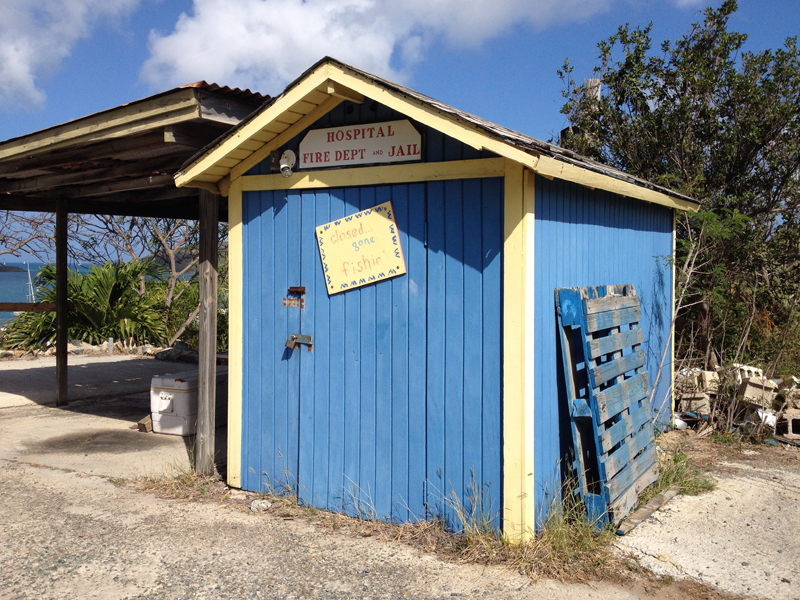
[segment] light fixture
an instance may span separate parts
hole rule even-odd
[[[292,175],[292,169],[296,163],[296,156],[293,150],[287,150],[281,155],[279,164],[282,177],[288,177]]]

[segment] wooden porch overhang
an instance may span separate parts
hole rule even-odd
[[[57,406],[67,405],[67,225],[69,213],[192,219],[200,221],[200,366],[198,430],[195,454],[195,469],[210,476],[214,470],[214,416],[216,369],[217,223],[227,220],[227,201],[207,190],[194,188],[178,189],[173,176],[188,158],[242,120],[269,98],[256,93],[199,82],[0,143],[0,210],[56,213],[56,365]]]

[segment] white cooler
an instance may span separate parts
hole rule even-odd
[[[174,374],[153,377],[151,383],[151,413],[153,432],[184,436],[196,434],[198,406],[198,370]],[[227,398],[228,368],[218,366],[216,377],[216,408],[215,423],[217,427],[227,423]]]

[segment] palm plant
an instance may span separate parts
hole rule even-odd
[[[125,340],[130,343],[147,341],[160,344],[164,337],[163,305],[157,299],[145,293],[146,288],[141,282],[163,280],[163,268],[151,262],[139,261],[126,263],[107,263],[101,267],[93,266],[85,275],[73,269],[68,272],[67,295],[71,305],[68,315],[68,337],[93,344],[98,344],[110,337]],[[8,324],[7,344],[11,347],[44,347],[54,340],[56,323],[55,312],[45,313],[25,313]],[[56,302],[56,271],[53,265],[45,265],[35,279],[37,302]]]

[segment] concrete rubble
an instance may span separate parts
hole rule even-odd
[[[676,408],[675,423],[683,428],[699,425],[718,419],[728,419],[730,410],[734,416],[734,424],[744,432],[755,432],[765,428],[780,438],[791,440],[800,440],[800,378],[792,376],[785,380],[767,378],[761,368],[735,363],[730,370],[706,371],[697,368],[680,370],[676,375]],[[728,390],[727,394],[721,389],[726,383]]]

